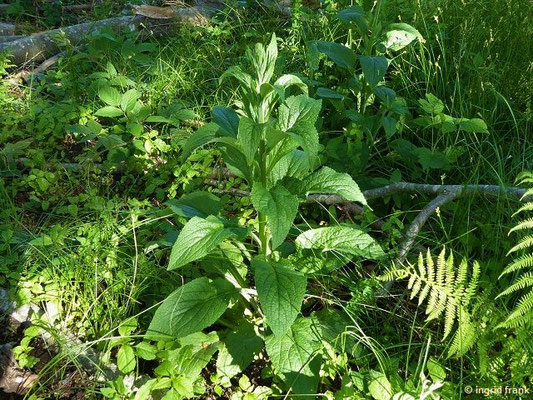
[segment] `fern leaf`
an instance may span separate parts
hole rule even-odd
[[[533,247],[533,235],[528,235],[521,239],[518,244],[516,244],[510,251],[509,249],[508,255],[521,250],[525,250],[529,248],[529,247]]]
[[[528,287],[532,287],[533,285],[533,271],[530,271],[525,274],[516,280],[513,284],[506,288],[503,292],[498,295],[498,297],[510,294],[520,290],[522,290]]]
[[[507,274],[524,269],[529,268],[533,268],[533,253],[531,254],[527,254],[520,257],[516,259],[508,266],[507,266],[501,274],[500,277]]]
[[[511,229],[509,233],[514,232],[519,230],[532,229],[533,229],[533,217],[531,217],[520,223],[516,226]]]

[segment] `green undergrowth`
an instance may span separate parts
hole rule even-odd
[[[527,170],[533,170],[531,1],[410,1],[392,0],[373,2],[324,1],[319,12],[313,3],[296,1],[288,18],[264,8],[234,2],[206,27],[180,27],[168,37],[148,38],[135,33],[94,32],[83,48],[63,44],[64,55],[54,67],[16,83],[7,54],[0,57],[0,284],[19,305],[34,303],[44,311],[26,331],[1,333],[13,344],[18,365],[41,375],[27,398],[145,399],[220,398],[238,399],[305,398],[398,400],[467,398],[463,387],[530,386],[532,370],[531,327],[531,202],[524,206],[507,196],[466,195],[437,209],[423,228],[407,260],[400,266],[391,262],[411,222],[433,197],[404,192],[370,201],[361,214],[351,215],[344,207],[301,203],[307,193],[335,193],[365,205],[361,191],[402,181],[433,184],[483,184],[532,187]],[[17,1],[10,8],[9,17],[23,33],[110,16],[124,5],[101,1],[96,9],[72,19],[52,14],[48,5],[36,10],[33,2]],[[116,375],[98,381],[79,364],[88,347],[101,357],[102,367],[116,365]],[[47,356],[38,353],[45,332],[61,344]],[[175,299],[182,296],[199,308],[189,308]]]

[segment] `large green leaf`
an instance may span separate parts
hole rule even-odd
[[[226,135],[233,137],[237,137],[239,122],[239,117],[237,113],[233,110],[229,108],[221,106],[215,106],[212,110],[213,117],[213,121],[219,126],[222,132]]]
[[[254,158],[259,146],[265,127],[263,124],[259,124],[246,117],[241,117],[239,123],[238,129],[237,142],[246,158],[248,165],[252,165]]]
[[[359,228],[347,226],[333,226],[308,230],[300,234],[295,241],[297,247],[304,249],[311,249],[320,250],[324,252],[333,251],[349,255],[363,257],[369,259],[378,259],[384,256],[384,252],[377,242],[369,235],[360,230]]]
[[[339,66],[346,69],[350,71],[354,71],[357,59],[356,53],[352,50],[345,46],[337,43],[324,41],[315,41],[316,45],[318,51],[326,55]]]
[[[299,202],[297,196],[293,195],[285,188],[281,186],[276,186],[268,190],[257,181],[253,186],[251,194],[251,198],[255,209],[266,215],[267,221],[272,237],[272,248],[275,249],[284,241],[297,214]]]
[[[216,248],[220,243],[234,234],[232,230],[224,227],[224,224],[215,217],[211,216],[205,219],[198,217],[191,218],[183,228],[180,233],[172,249],[169,263],[168,270],[173,270],[183,266],[193,261],[200,259]]]
[[[189,137],[185,142],[182,147],[182,153],[181,157],[184,159],[188,158],[191,153],[198,148],[207,144],[211,142],[215,139],[217,130],[220,128],[216,123],[208,123],[200,128],[192,134]]]
[[[389,400],[393,397],[393,392],[392,385],[384,374],[375,370],[371,370],[368,377],[369,381],[368,385],[368,389],[370,393],[375,400]]]
[[[265,339],[267,353],[273,365],[277,372],[294,394],[308,394],[311,396],[298,396],[299,399],[315,399],[319,378],[319,373],[321,361],[321,357],[317,353],[321,346],[318,332],[319,328],[315,319],[309,318],[298,318],[291,327],[283,336],[271,335]]]
[[[98,88],[98,95],[100,99],[110,106],[118,107],[120,105],[122,96],[119,91],[115,88],[111,86],[107,85],[103,85]]]
[[[211,193],[203,191],[189,193],[179,199],[174,199],[168,200],[165,204],[176,214],[188,218],[195,217],[200,217],[204,218],[210,215],[219,215],[222,206],[219,198]]]
[[[112,118],[116,117],[121,116],[123,115],[123,111],[116,107],[112,106],[104,106],[96,111],[95,114],[97,116],[107,117]]]
[[[166,298],[156,311],[147,332],[148,337],[155,340],[171,337],[175,338],[182,337],[201,330],[213,324],[225,311],[232,297],[236,295],[236,288],[225,280],[210,281],[203,277],[194,280],[178,288]]]
[[[388,59],[382,56],[360,56],[360,62],[364,76],[367,81],[371,87],[375,87],[384,77],[389,65]]]
[[[349,201],[356,201],[366,205],[367,204],[363,194],[351,176],[345,173],[339,173],[328,167],[324,167],[314,172],[304,179],[298,187],[298,191],[305,194],[320,193],[336,194]]]
[[[306,95],[289,96],[284,103],[279,108],[279,123],[282,130],[285,131],[291,130],[295,125],[303,123],[314,125],[318,118],[321,108],[321,101],[307,97]]]
[[[300,311],[301,305],[305,294],[306,284],[306,277],[300,273],[275,262],[268,262],[261,259],[257,258],[252,261],[255,278],[256,287],[261,305],[266,317],[266,322],[276,336],[284,335],[290,328]]]
[[[368,24],[365,13],[362,7],[357,5],[352,6],[342,10],[337,14],[337,18],[341,21],[346,23],[350,23],[352,22],[356,24],[362,33],[366,33],[368,29]]]
[[[219,353],[216,365],[218,373],[230,378],[242,372],[253,360],[254,356],[258,354],[264,347],[263,340],[255,332],[253,325],[245,324],[238,329],[229,333],[224,342],[224,346]]]
[[[419,31],[410,25],[405,23],[396,23],[389,25],[388,30],[385,35],[386,38],[384,44],[386,48],[395,51],[399,50],[407,46],[412,42],[417,39],[423,42],[423,38]]]

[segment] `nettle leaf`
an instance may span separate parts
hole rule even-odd
[[[219,126],[215,123],[209,123],[204,125],[194,132],[189,137],[185,142],[182,147],[182,152],[181,156],[183,160],[187,158],[198,148],[203,146],[211,142],[215,139]]]
[[[356,53],[352,50],[345,46],[337,43],[324,41],[315,41],[317,50],[327,56],[340,67],[348,70],[349,71],[355,71],[355,69],[357,58]]]
[[[293,195],[285,188],[281,186],[276,186],[268,190],[260,182],[255,182],[252,189],[251,197],[254,208],[260,212],[265,214],[267,219],[267,224],[270,230],[272,237],[272,248],[275,249],[284,241],[297,214],[299,202],[297,196]]]
[[[338,195],[349,201],[356,201],[366,205],[367,203],[362,192],[351,176],[345,173],[339,173],[328,167],[324,167],[305,177],[298,186],[298,192],[306,194],[306,195],[316,193],[329,193]]]
[[[335,226],[312,229],[302,233],[297,237],[295,243],[297,248],[321,250],[323,252],[334,251],[343,254],[362,257],[369,259],[379,259],[384,256],[384,252],[377,242],[369,235],[358,228],[347,226]]]
[[[310,397],[298,396],[298,398],[304,398],[315,399],[319,380],[319,373],[321,362],[321,356],[317,353],[321,346],[318,332],[319,328],[315,318],[298,318],[290,328],[283,336],[271,335],[265,339],[267,353],[274,367],[279,375],[294,394],[310,394]]]
[[[405,23],[396,23],[389,25],[388,30],[385,35],[386,39],[384,43],[383,43],[386,48],[395,51],[399,50],[407,46],[412,42],[417,39],[423,42],[423,38],[419,31],[410,25]]]
[[[172,249],[169,263],[168,270],[173,270],[181,267],[191,262],[199,259],[207,255],[225,240],[234,235],[233,229],[225,228],[223,222],[214,216],[210,216],[205,219],[198,217],[191,218],[183,228],[180,233]]]
[[[248,165],[252,165],[254,158],[259,146],[265,128],[264,124],[259,124],[246,117],[241,117],[239,122],[238,129],[237,142],[246,158]]]
[[[252,265],[254,269],[255,281],[259,299],[266,317],[266,322],[276,336],[284,335],[290,328],[300,311],[301,305],[305,294],[306,284],[306,277],[299,272],[290,269],[276,262],[270,262],[257,258],[252,261]]]
[[[306,123],[312,125],[316,124],[322,105],[321,100],[312,99],[305,95],[298,95],[296,96],[290,96],[279,108],[279,119],[280,128],[284,131],[288,131],[299,124]]]
[[[118,107],[120,105],[122,96],[119,91],[115,88],[111,86],[100,86],[98,89],[98,95],[100,99],[110,106]]]
[[[196,217],[200,217],[204,218],[210,215],[219,215],[222,206],[219,198],[211,193],[203,191],[199,191],[197,192],[193,192],[184,196],[179,199],[172,199],[164,203],[176,214],[187,218]]]
[[[263,349],[264,345],[262,338],[258,336],[254,329],[253,325],[245,323],[239,329],[228,334],[224,342],[224,346],[219,353],[216,364],[217,369],[217,373],[230,378],[244,371],[251,363],[256,355]]]
[[[389,63],[388,59],[382,56],[361,56],[360,61],[361,67],[365,78],[371,87],[375,87],[383,79],[388,68]]]
[[[233,110],[229,108],[221,106],[215,106],[212,110],[213,117],[213,121],[219,126],[221,131],[225,134],[232,137],[237,137],[239,124],[239,117],[237,113]]]
[[[147,332],[148,337],[155,340],[167,338],[180,338],[199,331],[213,324],[224,313],[230,302],[237,294],[235,287],[224,279],[211,281],[203,276],[187,283],[177,289],[166,298],[156,311]]]
[[[342,10],[337,14],[337,18],[341,21],[346,23],[350,23],[352,22],[356,24],[362,33],[366,33],[368,29],[368,23],[365,12],[361,6],[355,5]]]

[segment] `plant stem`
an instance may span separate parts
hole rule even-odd
[[[260,254],[264,256],[268,256],[270,252],[268,246],[268,234],[266,228],[266,215],[258,211],[258,215],[259,231],[258,233],[260,241]],[[266,157],[265,144],[263,140],[260,142],[259,153],[260,160],[259,167],[259,171],[260,181],[262,185],[266,188],[267,184],[267,180],[266,173],[267,169],[266,162]]]

